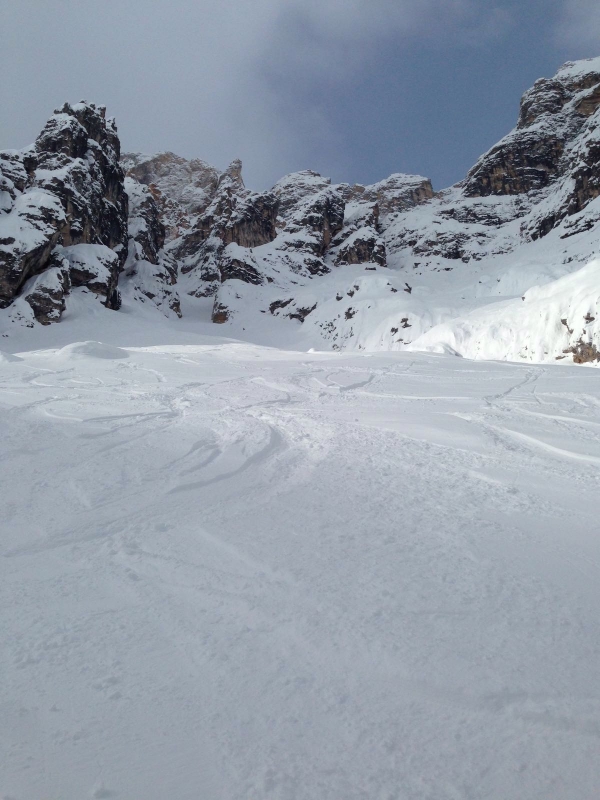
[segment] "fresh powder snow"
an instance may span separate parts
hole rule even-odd
[[[596,799],[600,778],[600,619],[600,545],[596,497],[600,480],[600,375],[596,369],[484,362],[424,353],[300,352],[227,339],[210,323],[160,320],[98,309],[92,341],[88,306],[84,315],[66,314],[61,324],[24,330],[0,359],[2,534],[0,565],[1,673],[0,796],[16,800],[102,798],[198,800],[408,798],[480,798],[532,800]]]

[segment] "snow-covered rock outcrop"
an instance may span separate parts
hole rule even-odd
[[[221,174],[218,170],[200,159],[187,160],[170,152],[151,155],[146,155],[139,153],[125,153],[120,161],[127,176],[148,187],[156,200],[165,229],[165,234],[167,241],[177,238],[190,227],[192,218],[203,211],[209,204],[216,190]]]
[[[52,115],[33,146],[22,151],[7,151],[0,153],[1,206],[0,215],[0,305],[6,307],[22,292],[40,323],[59,320],[64,304],[64,298],[72,286],[86,287],[101,298],[107,307],[115,309],[119,307],[118,276],[127,256],[127,196],[123,187],[123,173],[119,163],[120,149],[114,120],[106,119],[105,107],[84,103],[66,105]],[[98,257],[93,251],[80,249],[87,246],[104,248],[112,253],[109,259]],[[90,262],[82,261],[89,254]],[[45,272],[42,278],[30,281]]]
[[[141,304],[170,316],[181,315],[180,297],[192,303],[207,297],[213,304],[212,319],[239,337],[255,329],[278,331],[282,319],[298,340],[319,348],[397,349],[430,347],[501,358],[581,358],[581,347],[596,343],[588,323],[583,333],[561,323],[564,301],[548,310],[546,334],[537,326],[534,345],[526,334],[532,318],[523,314],[533,286],[552,286],[595,259],[600,252],[600,58],[565,64],[552,79],[541,79],[523,96],[516,128],[480,158],[460,184],[436,193],[427,177],[395,174],[371,186],[338,184],[308,169],[285,176],[268,191],[254,192],[244,185],[241,162],[236,160],[223,172],[198,159],[189,161],[168,152],[156,155],[124,154],[119,166],[119,142],[113,122],[106,121],[104,109],[90,104],[67,105],[51,119],[33,147],[0,153],[0,303],[13,319],[46,323],[59,320],[73,286],[101,296],[108,308],[119,306],[119,289],[133,310]],[[502,300],[526,323],[507,323],[515,340],[496,324]]]
[[[255,324],[260,314],[288,319],[311,334],[323,347],[408,348],[431,327],[503,298],[519,297],[532,285],[551,281],[588,262],[597,251],[596,223],[600,216],[594,200],[598,196],[600,152],[597,135],[600,94],[600,59],[564,65],[553,79],[542,79],[524,95],[516,128],[479,160],[461,184],[436,194],[426,178],[396,174],[371,186],[335,185],[310,169],[284,177],[268,193],[257,195],[244,187],[238,162],[206,189],[210,202],[197,214],[181,237],[170,244],[184,278],[180,289],[195,296],[215,296],[213,321],[246,328]],[[244,236],[244,226],[263,235]],[[342,299],[350,297],[353,301],[347,308]]]
[[[173,256],[164,250],[165,230],[156,200],[149,188],[128,177],[125,181],[125,187],[129,200],[129,209],[128,232],[129,236],[128,253],[121,285],[122,291],[129,291],[133,300],[143,303],[151,302],[169,317],[172,313],[181,317],[179,296],[175,285],[177,281],[177,265]]]

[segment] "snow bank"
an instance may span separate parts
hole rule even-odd
[[[532,287],[519,299],[484,306],[463,317],[436,326],[416,339],[407,349],[444,353],[453,351],[470,359],[524,360],[538,362],[570,359],[594,362],[600,359],[597,349],[600,344],[600,319],[598,313],[600,298],[600,260],[596,259],[577,271],[544,285]],[[581,358],[582,349],[586,351],[588,357]]]
[[[67,345],[59,350],[57,354],[59,357],[66,360],[84,358],[89,358],[115,360],[129,358],[129,353],[125,350],[115,346],[94,341],[87,341],[85,342],[78,342]]]
[[[0,350],[0,364],[2,364],[22,361],[23,359],[18,356],[5,352]]]

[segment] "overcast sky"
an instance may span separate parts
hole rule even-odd
[[[200,157],[222,169],[235,157],[243,158],[246,185],[265,189],[287,172],[310,167],[338,181],[374,182],[396,171],[428,175],[439,189],[461,179],[477,157],[515,125],[520,94],[540,76],[551,76],[563,61],[600,55],[600,0],[0,0],[0,148],[21,147],[33,141],[52,110],[64,102],[84,99],[105,104],[116,119],[124,149],[148,152],[171,150],[187,157]]]

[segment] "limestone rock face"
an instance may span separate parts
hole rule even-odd
[[[358,200],[364,202],[377,204],[381,216],[386,216],[390,214],[404,211],[431,199],[434,195],[431,181],[425,177],[400,174],[394,174],[388,178],[373,185],[363,186],[358,184],[348,188],[347,195],[348,199]]]
[[[247,283],[257,285],[263,284],[264,280],[256,261],[246,248],[230,243],[222,252],[219,265],[220,275],[221,282],[234,279]]]
[[[34,184],[59,196],[67,217],[67,224],[61,233],[64,245],[84,243],[89,244],[102,244],[112,249],[120,249],[123,263],[126,255],[123,247],[127,234],[127,196],[123,187],[123,172],[119,163],[120,145],[114,120],[106,120],[106,109],[102,106],[97,107],[93,104],[80,103],[73,106],[67,104],[50,118],[35,144],[36,164]]]
[[[244,189],[244,184],[242,176],[242,161],[239,159],[234,159],[220,177],[218,183],[219,188],[223,183],[227,182],[239,189]]]
[[[504,141],[487,154],[468,176],[465,186],[466,196],[479,197],[490,195],[512,195],[523,194],[547,186],[557,172],[560,161],[564,151],[564,141],[552,131],[523,132]]]
[[[234,162],[221,176],[211,202],[173,246],[186,292],[198,296],[215,296],[213,320],[222,324],[236,317],[235,305],[242,303],[245,291],[252,291],[261,311],[303,322],[316,307],[315,302],[297,303],[286,299],[285,294],[297,292],[293,287],[326,275],[338,268],[361,265],[368,271],[387,266],[387,255],[379,203],[386,209],[385,220],[399,209],[411,209],[434,196],[430,182],[423,177],[397,175],[372,186],[332,185],[330,180],[311,170],[306,170],[283,177],[269,192],[253,193],[244,187],[240,162]],[[254,289],[244,290],[243,286],[262,287],[260,298]]]
[[[523,97],[516,128],[478,160],[463,182],[439,193],[416,208],[388,214],[382,230],[389,261],[415,271],[417,276],[427,271],[450,271],[460,268],[460,263],[483,261],[511,252],[524,243],[541,239],[559,226],[564,227],[563,239],[591,228],[599,220],[592,201],[600,195],[600,58],[565,64],[552,79],[540,79]]]
[[[304,170],[286,176],[276,183],[272,190],[279,202],[279,212],[282,218],[286,218],[290,211],[301,201],[309,196],[314,195],[331,186],[331,180],[311,170]]]
[[[381,229],[379,207],[378,203],[364,203],[354,201],[346,204],[343,228],[334,241],[331,251],[335,265],[365,264],[373,263],[383,266],[387,266],[387,261],[385,244],[380,234]]]
[[[277,197],[272,192],[255,193],[248,191],[244,185],[241,172],[242,164],[240,160],[235,160],[220,177],[215,195],[211,203],[197,221],[195,228],[205,239],[212,235],[221,239],[225,245],[233,243],[243,247],[253,248],[270,242],[275,238],[278,203]]]
[[[177,281],[177,265],[173,255],[164,250],[165,238],[165,229],[160,217],[159,208],[151,189],[129,177],[125,179],[125,186],[129,199],[129,233],[128,252],[123,279],[121,283],[123,290],[127,290],[134,300],[144,303],[150,302],[168,316],[172,313],[181,317],[180,300],[175,285]]]
[[[469,174],[464,183],[465,194],[471,197],[524,194],[544,188],[577,168],[573,161],[572,145],[579,136],[590,130],[589,121],[600,105],[600,75],[595,62],[590,62],[587,70],[584,62],[566,64],[553,79],[541,79],[523,96],[516,129],[482,157]],[[580,197],[573,208],[596,195],[588,192],[591,162],[587,160],[587,180],[582,177],[574,193]],[[590,158],[595,164],[595,153]]]
[[[308,238],[300,240],[313,251],[316,256],[323,256],[328,249],[333,239],[343,229],[345,204],[342,195],[332,187],[328,187],[312,195],[307,196],[296,205],[289,217],[286,227],[286,232],[303,234]]]
[[[160,218],[160,214],[155,197],[147,187],[129,178],[125,178],[125,187],[129,200],[129,211],[128,228],[129,238],[134,240],[139,247],[138,252],[139,257],[152,264],[158,264],[160,251],[165,245],[165,228]]]
[[[214,294],[220,282],[234,277],[255,284],[263,282],[256,268],[250,265],[252,258],[240,256],[241,249],[252,249],[272,242],[277,235],[278,197],[272,192],[255,193],[245,189],[242,177],[242,163],[236,159],[220,177],[212,200],[201,215],[195,218],[190,228],[174,245],[173,252],[179,261],[182,274],[194,273],[192,279],[188,280],[189,292],[198,296]],[[235,246],[239,250],[230,250],[228,246]]]
[[[121,254],[104,245],[80,244],[64,247],[58,247],[55,253],[59,256],[63,256],[68,260],[71,285],[77,287],[85,287],[95,294],[105,298],[105,305],[116,310],[120,307],[120,298],[117,285],[121,262]]]
[[[99,296],[108,308],[118,308],[122,298],[173,317],[181,314],[180,294],[213,298],[213,321],[223,324],[261,313],[319,327],[337,348],[365,329],[364,314],[375,315],[382,291],[387,301],[419,302],[421,276],[441,273],[481,274],[476,285],[493,297],[503,291],[487,273],[496,259],[546,237],[568,241],[600,224],[600,88],[600,59],[565,64],[554,77],[541,79],[522,97],[516,128],[480,158],[462,182],[436,193],[427,177],[397,173],[372,185],[336,183],[310,169],[286,175],[268,191],[253,191],[244,185],[241,161],[235,159],[223,172],[200,160],[187,160],[168,152],[155,155],[125,154],[119,164],[119,142],[113,121],[107,120],[103,107],[85,103],[66,105],[52,116],[32,148],[0,153],[0,306],[19,304],[13,315],[46,324],[59,318],[72,290]],[[405,346],[425,304],[417,314],[407,307],[382,336],[394,329]],[[559,245],[564,265],[574,257]],[[514,276],[507,280],[506,293],[519,282]]]
[[[221,174],[218,170],[199,159],[187,160],[170,152],[165,152],[154,155],[146,155],[138,153],[127,153],[122,156],[121,163],[126,175],[149,188],[156,201],[160,214],[161,221],[165,227],[165,234],[168,242],[177,238],[190,228],[193,215],[201,214],[210,203],[216,191]]]
[[[223,215],[218,217],[215,221],[215,231],[226,244],[234,243],[247,248],[259,247],[272,241],[276,235],[277,199],[272,193],[267,192],[259,194],[254,194],[240,200],[236,197],[231,204],[226,201]]]
[[[3,193],[8,200],[14,193],[14,201],[4,204],[9,207],[0,217],[0,307],[6,307],[12,302],[28,279],[44,270],[49,263],[53,248],[61,238],[61,232],[67,223],[66,214],[58,197],[50,192],[32,188],[28,191],[20,191],[12,181],[9,190]],[[5,172],[3,178],[6,186],[9,180]],[[6,160],[0,157],[0,170]]]
[[[32,284],[25,295],[25,300],[30,306],[37,321],[44,325],[59,321],[61,316],[65,309],[65,299],[71,289],[71,279],[67,260],[61,257],[54,257],[57,266],[48,268],[45,272],[33,279]]]
[[[245,295],[251,293],[261,312],[303,323],[319,307],[309,288],[310,282],[349,266],[361,266],[368,272],[387,266],[386,246],[382,233],[379,198],[389,213],[396,208],[413,208],[432,195],[431,184],[426,179],[416,176],[397,176],[371,187],[351,187],[347,184],[332,185],[330,180],[313,171],[306,170],[283,177],[270,191],[278,200],[277,234],[271,242],[252,248],[227,249],[230,258],[235,257],[220,274],[221,280],[216,286],[213,320],[223,323],[234,318],[244,303]],[[244,284],[262,285],[260,298],[254,289],[244,289]],[[304,298],[303,285],[310,296]]]
[[[362,228],[357,231],[349,235],[337,249],[335,260],[335,265],[375,263],[381,266],[386,266],[386,252],[385,245],[378,232],[373,228]]]
[[[569,92],[564,84],[558,80],[541,78],[537,81],[532,88],[525,92],[521,100],[517,129],[523,129],[529,127],[545,114],[556,115],[561,111],[569,99]]]
[[[120,146],[114,121],[106,119],[105,107],[80,102],[73,106],[66,104],[51,117],[33,146],[22,151],[10,151],[0,153],[0,307],[9,305],[33,276],[55,268],[54,248],[85,245],[106,247],[117,256],[111,259],[110,275],[103,271],[105,280],[101,283],[96,272],[87,284],[76,270],[68,281],[54,277],[38,283],[37,296],[44,286],[56,294],[58,282],[65,293],[71,285],[89,285],[111,309],[118,307],[117,279],[127,254],[127,196],[123,187],[123,173],[119,163]],[[46,322],[54,321],[61,315],[40,310],[39,315]]]

